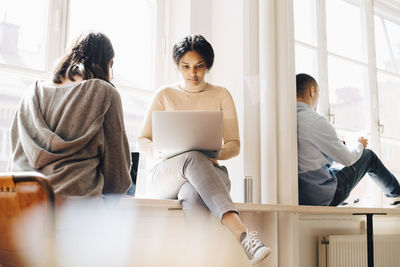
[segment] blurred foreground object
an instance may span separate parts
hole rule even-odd
[[[51,264],[52,256],[52,246],[51,244],[54,231],[54,216],[55,202],[54,193],[52,188],[44,176],[38,173],[30,172],[16,172],[12,173],[0,173],[0,266],[28,266],[24,259],[31,258],[35,258],[46,265]],[[24,223],[23,227],[19,227],[24,220],[29,220],[29,223]],[[25,238],[27,233],[31,238]],[[29,214],[34,214],[34,216],[26,216]]]

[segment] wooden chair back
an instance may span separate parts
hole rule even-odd
[[[30,257],[40,257],[44,256],[49,257],[50,255],[40,255],[43,251],[44,246],[48,248],[48,241],[52,239],[54,232],[54,221],[55,201],[53,189],[46,178],[40,174],[36,173],[23,173],[4,173],[0,174],[0,266],[25,266],[26,259]]]

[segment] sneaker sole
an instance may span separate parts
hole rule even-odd
[[[396,201],[390,204],[390,205],[395,206],[399,206],[400,208],[400,200],[398,201]]]
[[[271,248],[267,247],[265,249],[260,252],[257,256],[258,257],[256,257],[249,261],[252,265],[256,264],[260,262],[269,255],[270,255],[272,251]]]

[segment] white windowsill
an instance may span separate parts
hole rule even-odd
[[[239,212],[284,212],[300,214],[308,214],[331,215],[352,215],[355,213],[386,213],[387,216],[400,216],[400,208],[376,208],[342,207],[313,206],[291,205],[263,204],[239,203],[234,203]],[[137,207],[162,208],[173,210],[178,210],[182,208],[178,200],[166,199],[150,199],[127,197],[123,197],[120,201],[120,206],[128,206],[133,205]]]

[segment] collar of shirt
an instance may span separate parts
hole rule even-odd
[[[208,83],[203,81],[203,82],[196,86],[189,88],[185,87],[184,83],[183,82],[179,83],[178,88],[179,88],[186,92],[193,93],[198,93],[204,91],[208,85]]]
[[[303,102],[297,102],[297,108],[303,108],[308,109],[315,112],[312,106],[309,105]]]

